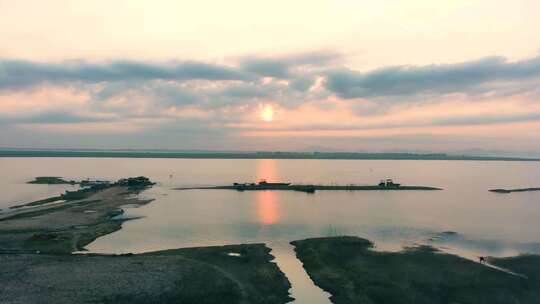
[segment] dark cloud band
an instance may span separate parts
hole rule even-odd
[[[327,72],[326,88],[343,98],[362,98],[396,96],[407,96],[419,94],[438,95],[452,93],[471,93],[481,91],[481,87],[493,82],[506,81],[518,81],[523,79],[540,77],[540,57],[516,62],[509,62],[505,59],[500,57],[488,57],[480,60],[454,64],[419,66],[404,66],[388,67],[364,73],[345,69],[339,69]]]
[[[247,80],[251,77],[246,73],[237,69],[225,66],[196,62],[189,62],[162,64],[154,64],[130,61],[114,61],[106,63],[90,63],[83,61],[75,61],[56,63],[40,63],[17,60],[0,60],[0,88],[11,89],[45,83],[84,82],[89,83],[113,81],[158,80],[195,80],[199,79],[210,80]]]

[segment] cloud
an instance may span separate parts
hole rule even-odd
[[[337,60],[341,57],[339,54],[331,52],[314,52],[310,53],[306,53],[280,57],[251,57],[243,59],[240,66],[245,70],[249,72],[263,76],[266,76],[278,78],[288,78],[292,77],[291,70],[296,67],[303,66],[323,66]]]
[[[300,66],[319,66],[330,62],[336,59],[338,55],[331,53],[324,53],[308,53],[275,58],[257,57],[251,57],[242,59],[239,66],[230,66],[191,61],[160,63],[152,63],[137,61],[118,60],[105,62],[91,62],[80,60],[47,63],[22,60],[0,59],[0,89],[17,89],[44,83],[66,83],[73,82],[92,83],[122,81],[143,81],[162,80],[183,81],[198,80],[221,81],[228,80],[253,81],[262,76],[270,76],[280,78],[291,78],[291,69]]]
[[[266,83],[258,82],[240,82],[214,81],[203,84],[200,83],[192,84],[164,81],[156,80],[158,81],[138,82],[134,83],[128,82],[113,82],[107,83],[94,90],[93,97],[94,101],[102,105],[106,104],[111,101],[118,105],[114,100],[129,96],[130,103],[124,105],[129,106],[135,106],[138,100],[146,100],[156,107],[180,107],[191,106],[202,108],[206,110],[223,108],[224,107],[244,104],[245,105],[264,100],[272,100],[282,93],[287,94],[287,85],[280,85],[273,82]],[[282,100],[276,100],[276,104]]]
[[[531,125],[540,121],[539,87],[540,69],[540,58],[511,62],[499,57],[489,57],[479,60],[455,64],[388,67],[366,72],[360,72],[348,69],[332,69],[340,55],[330,53],[310,53],[278,57],[244,57],[229,66],[185,61],[154,64],[136,61],[114,61],[95,63],[84,61],[72,61],[45,63],[15,60],[0,60],[0,123],[4,132],[20,127],[29,130],[40,130],[54,137],[55,133],[71,130],[85,134],[98,133],[109,136],[115,132],[124,136],[129,132],[152,139],[165,135],[172,139],[178,134],[189,141],[212,144],[221,136],[243,136],[245,131],[270,132],[296,132],[301,136],[312,136],[307,133],[326,133],[332,136],[353,136],[357,133],[368,134],[409,134],[484,125],[492,128],[525,122]],[[259,111],[264,103],[274,105],[277,118],[271,123],[261,123]],[[214,136],[210,143],[203,134]],[[399,104],[384,103],[388,101],[401,100]],[[358,102],[345,102],[352,98],[359,98]],[[517,137],[526,135],[513,131]]]
[[[236,98],[258,98],[267,97],[271,95],[274,90],[279,89],[272,85],[267,85],[248,83],[243,83],[236,85],[232,85],[225,88],[214,93],[214,95],[220,96],[224,96]]]
[[[304,92],[308,90],[315,82],[315,77],[311,76],[301,76],[291,81],[290,86],[292,88],[298,91]]]
[[[436,120],[431,123],[434,125],[450,126],[455,125],[484,125],[488,124],[509,123],[517,122],[536,121],[540,121],[540,113],[520,113],[512,114],[502,113],[499,115],[482,115],[464,116],[452,117],[441,119]]]
[[[70,61],[48,63],[19,60],[0,59],[0,90],[25,92],[37,87],[68,87],[83,92],[88,92],[93,109],[106,110],[146,111],[153,107],[171,107],[196,106],[206,109],[217,109],[225,107],[264,101],[282,104],[296,105],[305,99],[302,95],[313,84],[316,74],[305,70],[296,75],[290,72],[299,67],[312,67],[326,64],[335,60],[339,55],[320,52],[299,54],[273,58],[256,57],[244,58],[235,66],[218,65],[190,61],[153,64],[139,61],[125,61],[119,60],[106,62]],[[265,74],[286,77],[289,83],[277,79],[269,80],[263,78]],[[144,107],[144,102],[150,106]]]
[[[449,64],[422,66],[398,66],[382,68],[365,73],[344,69],[338,69],[327,72],[326,88],[343,98],[360,98],[398,96],[408,96],[420,94],[433,95],[440,95],[452,93],[458,93],[469,94],[488,91],[490,90],[489,84],[496,82],[509,82],[540,77],[540,57],[514,62],[510,62],[501,57],[488,57],[479,60],[453,64]]]
[[[144,87],[144,91],[151,95],[156,102],[161,105],[168,106],[178,106],[191,105],[199,103],[203,101],[205,98],[196,92],[186,88],[181,87],[176,84],[165,83],[161,82],[154,82]]]
[[[80,82],[91,83],[111,81],[136,81],[159,80],[172,80],[181,81],[201,79],[206,80],[248,80],[250,75],[237,69],[227,66],[190,61],[182,62],[173,62],[166,64],[155,64],[132,61],[113,61],[105,63],[91,63],[84,61],[68,61],[56,63],[42,63],[18,60],[5,60],[0,60],[0,88],[11,89],[30,86],[46,82],[51,83]]]
[[[118,120],[114,117],[110,116],[100,116],[92,114],[84,114],[86,115],[57,110],[59,111],[47,111],[33,114],[14,117],[10,116],[0,116],[0,124],[67,124],[90,123],[114,122]]]
[[[243,67],[246,71],[264,76],[267,76],[279,78],[289,78],[289,66],[284,62],[279,60],[273,59],[257,59],[248,59],[243,62]]]

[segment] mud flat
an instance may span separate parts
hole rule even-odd
[[[124,212],[122,205],[141,206],[152,201],[140,199],[135,195],[154,184],[148,178],[140,176],[126,179],[121,179],[114,183],[98,184],[75,191],[68,191],[64,194],[46,199],[11,207],[11,212],[0,213],[0,252],[30,252],[53,253],[70,253],[76,251],[83,250],[85,246],[100,236],[113,232],[121,228],[122,220],[114,218]]]
[[[264,303],[273,304],[285,303],[291,300],[288,293],[290,285],[287,279],[275,264],[270,262],[273,258],[269,253],[270,249],[261,244],[179,249],[132,255],[102,255],[0,254],[0,282],[1,303],[159,303],[243,303]]]
[[[488,191],[492,192],[499,193],[504,193],[521,192],[540,191],[540,187],[535,187],[533,188],[528,188],[510,189],[491,189]]]
[[[35,177],[35,179],[26,183],[31,184],[69,184],[73,185],[78,184],[80,183],[73,180],[66,180],[60,177],[46,176],[41,176],[39,177]]]
[[[210,190],[215,189],[245,191],[253,191],[276,190],[295,191],[312,193],[316,191],[409,191],[413,190],[424,191],[442,190],[441,188],[422,186],[410,186],[388,187],[383,187],[376,185],[305,185],[301,184],[283,185],[263,185],[255,184],[253,185],[228,185],[220,186],[198,187],[193,187],[175,188],[175,190],[182,190],[205,189]]]
[[[374,244],[365,239],[354,237],[334,237],[309,239],[293,242],[297,256],[316,285],[333,295],[331,301],[338,304],[353,303],[424,303],[428,304],[447,303],[471,304],[476,303],[537,303],[540,296],[540,256],[532,255],[507,258],[487,258],[488,263],[515,272],[513,274],[453,255],[442,253],[430,247],[407,248],[400,252],[380,252],[371,250]]]
[[[85,246],[100,236],[113,232],[121,228],[122,221],[113,218],[123,213],[122,206],[128,204],[136,206],[147,204],[151,200],[143,200],[132,196],[135,190],[121,186],[112,186],[108,188],[92,191],[85,191],[82,199],[63,200],[57,203],[38,205],[34,202],[27,206],[21,205],[17,210],[0,215],[0,252],[28,252],[55,253],[70,253],[76,251],[83,250]],[[47,199],[40,202],[47,202]]]

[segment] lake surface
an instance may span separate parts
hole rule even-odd
[[[415,244],[430,244],[451,252],[473,259],[481,255],[507,256],[522,253],[540,253],[540,192],[501,194],[487,192],[493,188],[519,188],[540,186],[540,162],[468,161],[372,160],[259,160],[181,159],[63,158],[0,158],[0,208],[61,193],[70,186],[29,185],[24,183],[38,176],[60,176],[69,179],[93,178],[114,180],[122,177],[144,175],[159,183],[140,195],[156,200],[146,206],[126,209],[126,216],[144,217],[124,223],[122,230],[100,238],[87,247],[92,252],[140,252],[183,247],[262,242],[272,248],[278,264],[292,282],[292,295],[298,299],[297,303],[328,303],[327,295],[313,285],[303,270],[288,242],[309,237],[344,235],[356,235],[375,241],[378,250],[397,250]],[[289,191],[238,192],[233,190],[173,190],[174,187],[217,185],[255,181],[261,178],[297,183],[344,184],[376,184],[380,179],[391,178],[403,184],[441,187],[443,191],[318,191],[313,194]],[[445,231],[454,231],[458,234],[440,234]]]

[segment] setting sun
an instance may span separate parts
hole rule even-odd
[[[264,105],[260,115],[261,115],[262,120],[266,122],[270,122],[273,121],[274,114],[274,110],[272,106],[273,105]]]

